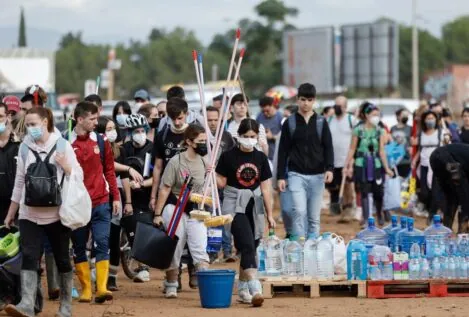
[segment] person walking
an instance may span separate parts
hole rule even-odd
[[[308,82],[299,86],[297,99],[299,106],[298,112],[290,116],[282,127],[279,151],[277,172],[278,186],[279,190],[283,192],[286,188],[286,175],[288,167],[288,184],[292,199],[292,210],[294,218],[293,234],[301,237],[305,237],[313,233],[319,236],[321,207],[325,185],[333,181],[333,166],[334,157],[331,133],[327,121],[316,113],[313,108],[316,96],[316,87]],[[304,228],[307,221],[309,228]]]
[[[238,146],[222,154],[216,168],[218,188],[224,188],[224,197],[221,214],[234,216],[230,228],[236,249],[240,252],[241,256],[238,289],[239,300],[243,303],[247,303],[257,307],[263,304],[262,288],[257,276],[256,249],[264,232],[265,214],[270,228],[275,228],[276,224],[272,214],[273,204],[271,191],[272,185],[270,180],[272,175],[267,156],[262,152],[255,149],[259,133],[259,125],[255,120],[247,118],[241,121],[237,132],[238,136]]]
[[[121,208],[120,194],[117,185],[114,167],[114,157],[110,143],[106,137],[94,132],[97,125],[98,113],[98,107],[90,102],[85,101],[77,104],[73,115],[76,120],[76,126],[71,135],[71,143],[84,173],[84,182],[92,201],[91,222],[86,226],[75,230],[72,235],[73,246],[75,255],[75,266],[82,290],[79,302],[90,302],[92,297],[91,274],[86,249],[90,231],[94,242],[96,259],[96,289],[95,303],[102,303],[113,298],[112,293],[106,289],[109,271],[109,239],[111,219],[111,214],[109,202],[110,193],[114,200],[112,204],[112,213],[117,214]]]
[[[59,274],[60,300],[60,307],[56,316],[65,317],[71,316],[72,304],[72,289],[73,275],[69,252],[71,230],[61,223],[59,213],[60,205],[58,201],[46,204],[35,195],[40,188],[35,188],[33,183],[27,180],[35,176],[34,172],[40,170],[40,166],[47,166],[47,170],[55,177],[55,189],[52,182],[50,188],[54,192],[42,193],[57,198],[57,193],[60,189],[60,180],[73,174],[79,178],[83,178],[83,171],[70,144],[54,132],[53,114],[49,108],[36,107],[27,111],[25,118],[27,133],[20,147],[18,156],[15,182],[8,214],[5,220],[5,224],[8,228],[13,225],[18,210],[19,208],[19,219],[20,245],[22,254],[21,277],[21,302],[16,305],[7,305],[4,310],[11,316],[35,316],[34,305],[36,301],[39,265],[42,251],[43,235],[48,236]]]

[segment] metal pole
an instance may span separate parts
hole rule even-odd
[[[419,60],[418,41],[417,18],[417,0],[412,0],[412,95],[414,100],[419,100]]]

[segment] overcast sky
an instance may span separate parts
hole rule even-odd
[[[62,34],[68,31],[83,30],[84,40],[107,38],[113,35],[123,38],[145,39],[152,27],[171,29],[178,25],[194,30],[204,44],[208,44],[215,33],[222,32],[235,26],[238,20],[245,17],[255,18],[254,6],[260,2],[252,0],[88,0],[0,0],[0,27],[17,27],[21,5],[25,8],[27,27],[32,28],[48,29]],[[381,16],[387,16],[400,22],[411,24],[411,0],[285,0],[286,5],[299,8],[299,16],[289,21],[298,27],[307,27],[353,23],[370,22]],[[440,35],[441,26],[457,16],[469,14],[469,0],[418,0],[418,13],[421,17],[419,25],[436,35]]]

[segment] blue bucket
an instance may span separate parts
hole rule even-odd
[[[197,272],[198,284],[201,306],[204,308],[227,308],[231,306],[232,294],[234,284],[235,274],[235,270],[207,270],[203,271]]]

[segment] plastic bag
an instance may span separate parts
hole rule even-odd
[[[343,237],[340,236],[334,233],[331,236],[334,243],[333,250],[334,258],[333,256],[334,262],[334,273],[337,274],[347,274],[346,246]]]
[[[75,174],[72,169],[72,172],[70,176],[65,177],[62,190],[62,205],[60,206],[59,213],[60,219],[63,225],[73,230],[74,230],[87,225],[91,218],[92,202],[88,192],[85,186],[82,178]]]
[[[390,178],[392,177],[387,177],[384,186],[384,193],[383,210],[395,210],[401,208],[401,183],[399,177]]]

